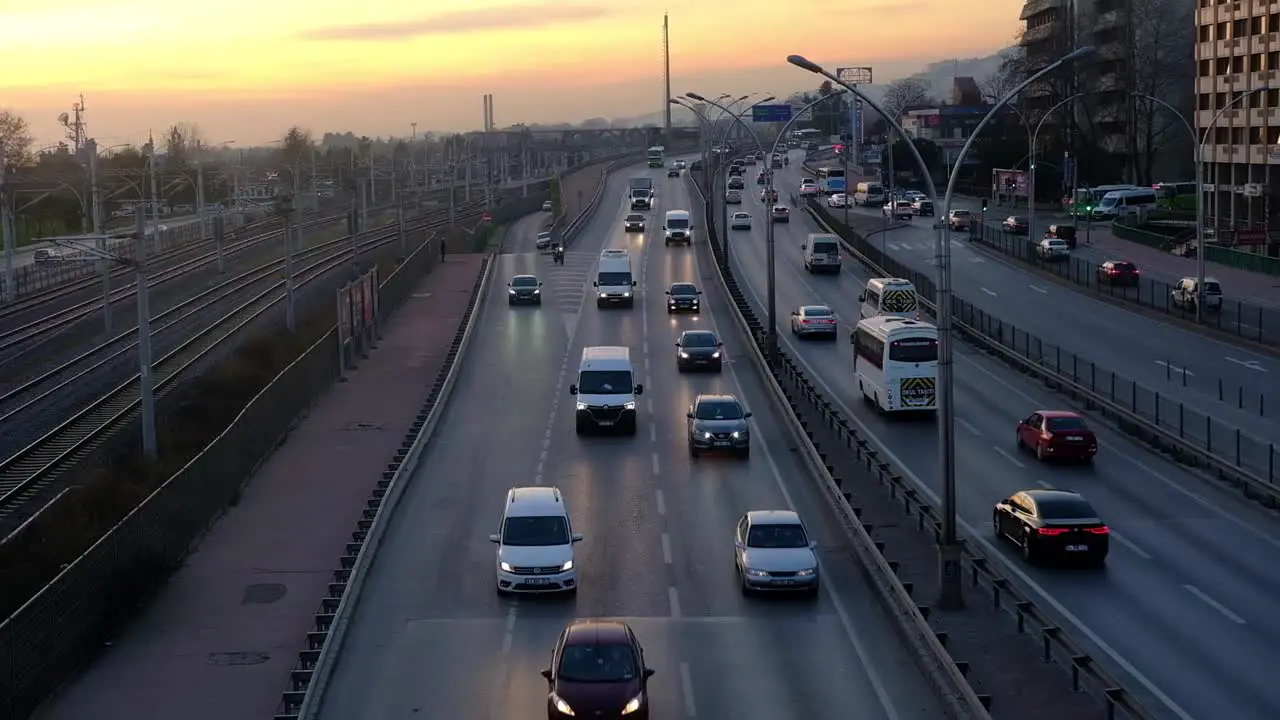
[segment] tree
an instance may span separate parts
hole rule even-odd
[[[21,166],[29,164],[32,160],[31,150],[34,140],[28,124],[24,118],[12,112],[0,110],[0,172],[4,166]]]
[[[184,170],[194,158],[203,142],[202,132],[197,124],[189,122],[181,122],[171,126],[166,132],[164,139],[165,147],[165,165],[167,171],[175,172]]]
[[[920,138],[914,138],[911,142],[920,154],[926,165],[931,171],[935,171],[942,165],[942,152],[938,145],[928,139]],[[910,169],[913,173],[918,174],[918,167],[911,153],[906,140],[898,140],[893,147],[893,162],[895,167],[899,169]]]
[[[294,125],[286,133],[281,142],[280,157],[284,172],[288,173],[288,184],[295,188],[299,187],[302,179],[302,167],[310,162],[314,144],[310,131]]]
[[[889,115],[895,122],[899,122],[903,113],[912,108],[932,104],[933,100],[929,82],[923,78],[907,77],[895,81],[886,88],[881,104]]]
[[[1131,52],[1133,91],[1157,97],[1173,105],[1183,117],[1190,118],[1194,108],[1195,62],[1194,55],[1195,27],[1192,19],[1194,8],[1176,0],[1134,0],[1134,45]],[[1140,97],[1134,97],[1133,102],[1136,155],[1134,159],[1137,184],[1148,185],[1159,180],[1184,179],[1180,177],[1156,177],[1157,172],[1190,174],[1194,169],[1191,161],[1191,139],[1178,116],[1161,105]],[[1232,107],[1246,110],[1248,101],[1243,101]]]
[[[985,102],[994,104],[1007,95],[1027,77],[1028,64],[1026,58],[1025,50],[1020,45],[1016,44],[1000,53],[1001,61],[996,71],[986,78],[979,82],[979,86]]]

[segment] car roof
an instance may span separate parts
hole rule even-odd
[[[731,394],[719,394],[708,393],[704,394],[700,394],[695,398],[694,403],[696,405],[702,402],[732,402],[740,405],[741,404],[737,397]]]
[[[1083,418],[1080,414],[1074,411],[1064,410],[1038,410],[1037,413],[1047,418]]]
[[[833,312],[829,306],[825,305],[812,304],[810,305],[803,305],[799,307],[800,311],[806,313],[812,310],[820,310],[829,312]]]
[[[517,280],[523,279],[536,280],[536,276],[531,274],[520,274],[512,277],[513,282]]]
[[[670,288],[673,289],[677,287],[689,286],[696,289],[696,284],[691,281],[679,281],[671,283]]]
[[[637,218],[644,219],[644,215],[640,213],[631,213],[627,215],[627,219],[632,219]]]
[[[715,338],[715,332],[711,330],[701,329],[699,330],[686,330],[681,333],[681,337],[692,335],[709,335]]]
[[[509,517],[519,517],[557,515],[564,515],[565,511],[559,488],[543,486],[512,487],[508,494],[508,500],[505,515]]]
[[[612,620],[588,620],[575,620],[566,629],[565,645],[622,644],[631,644],[627,633],[628,625],[622,621]]]
[[[754,510],[746,513],[748,522],[752,525],[801,524],[800,518],[796,512],[791,510]]]
[[[734,218],[735,217],[749,217],[750,213],[743,211],[740,211],[733,213]]]
[[[1091,503],[1080,494],[1074,491],[1057,489],[1043,489],[1037,488],[1025,490],[1019,492],[1029,497],[1038,505],[1052,505],[1056,503],[1082,503],[1092,508]]]
[[[789,210],[786,206],[782,205],[775,205],[772,210],[776,212],[779,211],[789,212]]]

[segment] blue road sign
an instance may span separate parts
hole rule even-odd
[[[1063,161],[1063,166],[1062,171],[1064,178],[1067,183],[1070,183],[1074,172],[1075,159],[1071,157],[1066,157]]]
[[[769,105],[757,105],[752,108],[752,121],[755,123],[784,123],[790,121],[792,117],[792,107],[788,104],[773,104]]]
[[[867,164],[880,164],[883,158],[881,150],[875,149],[877,150],[868,150],[864,152],[864,162]]]

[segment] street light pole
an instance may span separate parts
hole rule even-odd
[[[152,228],[151,243],[153,247],[158,240],[160,220],[157,184],[156,151],[153,137],[149,143],[149,176],[152,217]],[[144,237],[148,234],[144,232]]]
[[[681,98],[670,98],[667,102],[689,109],[700,123],[700,144],[705,148],[709,147],[713,130],[705,116],[693,106],[687,103]],[[703,151],[703,186],[708,189],[703,193],[704,209],[704,220],[710,218],[713,211],[709,181],[709,161],[708,152]]]
[[[949,205],[964,157],[981,130],[1000,109],[1025,88],[1066,63],[1093,53],[1095,48],[1088,46],[1076,50],[1029,77],[996,103],[973,130],[957,157],[951,170],[946,193],[935,223],[938,276],[935,302],[938,336],[938,407],[942,417],[938,423],[940,463],[943,471],[943,516],[938,548],[940,577],[938,604],[941,609],[958,609],[964,606],[960,562],[962,549],[957,530],[954,420],[953,344],[951,308],[951,255],[945,222],[949,212]],[[898,120],[860,90],[843,81],[839,77],[800,55],[790,55],[787,59],[790,63],[810,72],[821,75],[844,87],[884,117],[891,128],[906,138]],[[908,148],[924,176],[930,197],[938,208],[936,189],[929,167],[924,161],[914,143],[907,143]]]
[[[104,254],[109,252],[108,241],[102,233],[101,190],[99,179],[98,156],[99,152],[96,140],[91,139],[86,142],[85,150],[89,153],[88,164],[91,197],[90,210],[93,234],[99,238],[95,242]],[[102,278],[102,299],[104,331],[109,338],[112,328],[112,302],[111,263],[104,260],[101,262]]]
[[[4,249],[4,302],[13,302],[16,298],[14,257],[17,241],[14,230],[10,227],[10,202],[5,188],[7,169],[7,159],[4,145],[0,142],[0,240],[3,240]]]
[[[139,234],[136,244],[134,265],[136,270],[136,296],[137,312],[141,418],[143,451],[146,457],[153,460],[158,458],[158,449],[156,432],[154,375],[153,375],[151,315],[149,305],[149,283],[147,269],[147,253],[145,234]]]
[[[1048,117],[1057,109],[1083,96],[1083,93],[1077,93],[1057,103],[1049,108],[1039,120],[1029,138],[1029,158],[1028,197],[1028,234],[1034,238],[1035,230],[1036,160],[1036,152],[1038,135]]]
[[[282,216],[285,247],[286,305],[286,328],[292,334],[296,328],[295,301],[293,224],[292,217],[294,210],[294,199],[292,194],[284,194],[277,197],[277,211]]]
[[[727,268],[730,263],[729,227],[727,202],[724,196],[727,192],[727,176],[717,171],[717,177],[723,176],[725,185],[724,192],[720,197],[721,209],[722,232],[725,238],[724,247],[724,263]],[[773,95],[755,102],[740,112],[730,112],[733,121],[728,124],[719,139],[719,144],[724,144],[727,140],[730,132],[747,112],[756,106],[774,100]],[[724,107],[717,118],[717,122],[731,109],[734,103],[730,103]],[[745,96],[734,102],[742,102],[750,96]],[[766,168],[766,175],[772,174],[771,168]],[[762,146],[756,138],[757,147]],[[716,195],[712,194],[712,204]]]
[[[1197,132],[1189,121],[1176,109],[1168,103],[1149,94],[1136,92],[1129,94],[1157,103],[1171,112],[1178,118],[1191,135],[1195,167],[1196,197],[1197,278],[1197,290],[1195,307],[1197,323],[1204,321],[1203,308],[1204,287],[1206,272],[1206,250],[1204,232],[1204,185],[1203,181],[1204,147],[1217,123],[1226,111],[1245,99],[1257,93],[1272,89],[1266,85],[1245,91],[1240,95],[1234,98],[1218,111],[1204,130],[1202,135]]]

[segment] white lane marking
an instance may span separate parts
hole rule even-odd
[[[669,536],[666,532],[661,535],[661,546],[664,563],[669,565],[672,564],[672,556]]]
[[[997,296],[997,293],[989,289],[982,287],[980,290],[990,296],[995,297]]]
[[[1048,291],[1045,289],[1035,285],[1029,285],[1030,288],[1035,291],[1042,294],[1048,294]]]
[[[823,582],[820,586],[835,610],[846,636],[858,657],[862,669],[874,691],[887,720],[900,720],[900,716],[879,672],[879,655],[870,652],[852,620],[844,603],[828,583]],[[767,443],[761,443],[761,447],[775,484],[788,509],[795,511],[796,506],[782,478],[782,474]],[[731,365],[729,369],[729,377],[740,397],[745,398],[746,394],[735,366]],[[713,314],[709,314],[709,323],[717,336],[724,337]],[[696,276],[701,277],[699,260],[695,254],[694,261]],[[824,573],[823,564],[820,560],[818,566],[820,573]],[[780,334],[784,341],[790,346],[790,339]],[[748,281],[747,286],[754,293],[754,287]],[[791,354],[795,355],[793,346]]]
[[[992,446],[993,450],[1011,463],[1020,468],[1024,468],[1026,466],[1006,450],[998,446]]]
[[[684,708],[685,717],[690,718],[696,717],[696,707],[694,699],[693,686],[689,664],[686,662],[680,662],[679,669]]]
[[[662,490],[658,489],[656,492],[656,504],[659,515],[666,515],[666,507],[664,495]]]
[[[656,453],[651,454],[652,466],[653,474],[656,476],[660,474],[659,455]]]
[[[955,417],[956,422],[972,434],[976,436],[982,436],[982,432],[972,424],[960,417]]]
[[[1151,556],[1126,537],[1119,534],[1114,529],[1110,531],[1110,537],[1126,547],[1132,552],[1145,560],[1150,560]]]
[[[642,342],[642,352],[645,356],[649,354],[649,345],[647,341]]]
[[[513,642],[513,635],[516,622],[516,608],[514,605],[509,608],[506,620],[505,629],[501,647],[501,654],[505,655],[510,652]]]
[[[1242,360],[1228,356],[1223,358],[1228,361],[1259,372],[1269,372],[1264,368],[1262,367],[1260,362],[1256,360]]]
[[[650,370],[650,359],[647,355],[643,358],[644,368],[645,366],[646,375]]]
[[[1194,585],[1184,584],[1183,587],[1189,592],[1234,622],[1242,625],[1247,623],[1244,619],[1223,605],[1206,594]]]
[[[1052,484],[1046,481],[1042,480],[1036,480],[1037,484],[1046,489],[1053,489]]]
[[[678,619],[682,617],[682,614],[679,597],[677,589],[673,586],[669,586],[667,590],[671,613],[672,618]]]
[[[1194,377],[1195,373],[1185,368],[1160,360],[1155,360],[1154,363],[1166,368],[1169,371],[1175,374],[1184,375]]]
[[[1013,563],[1002,563],[1002,567],[1034,592],[1093,643],[1181,720],[1195,719],[1073,613],[1023,570]],[[876,437],[862,421],[848,407],[807,361],[787,336],[780,334],[780,340],[787,345],[794,360],[804,368],[811,379],[821,387],[847,420],[856,424],[864,436]],[[883,454],[937,507],[941,505],[939,496],[926,484],[886,445],[878,443]],[[958,524],[971,538],[982,546],[987,557],[999,557],[1000,552],[988,537],[962,518],[958,518]],[[958,352],[956,357],[967,361],[1004,386],[1039,407],[1039,402]],[[1175,484],[1124,454],[1119,454],[1176,488]],[[765,306],[753,283],[744,283],[761,307]],[[1243,522],[1227,515],[1224,511],[1209,505],[1215,511],[1244,526]],[[800,282],[807,287],[814,296],[819,296],[801,277]],[[882,705],[888,706],[883,698]],[[1280,542],[1271,541],[1279,546]]]
[[[656,426],[650,422],[649,427],[650,441],[656,444]]]
[[[651,416],[654,412],[653,402],[651,398],[646,400],[646,405],[649,413]]]

